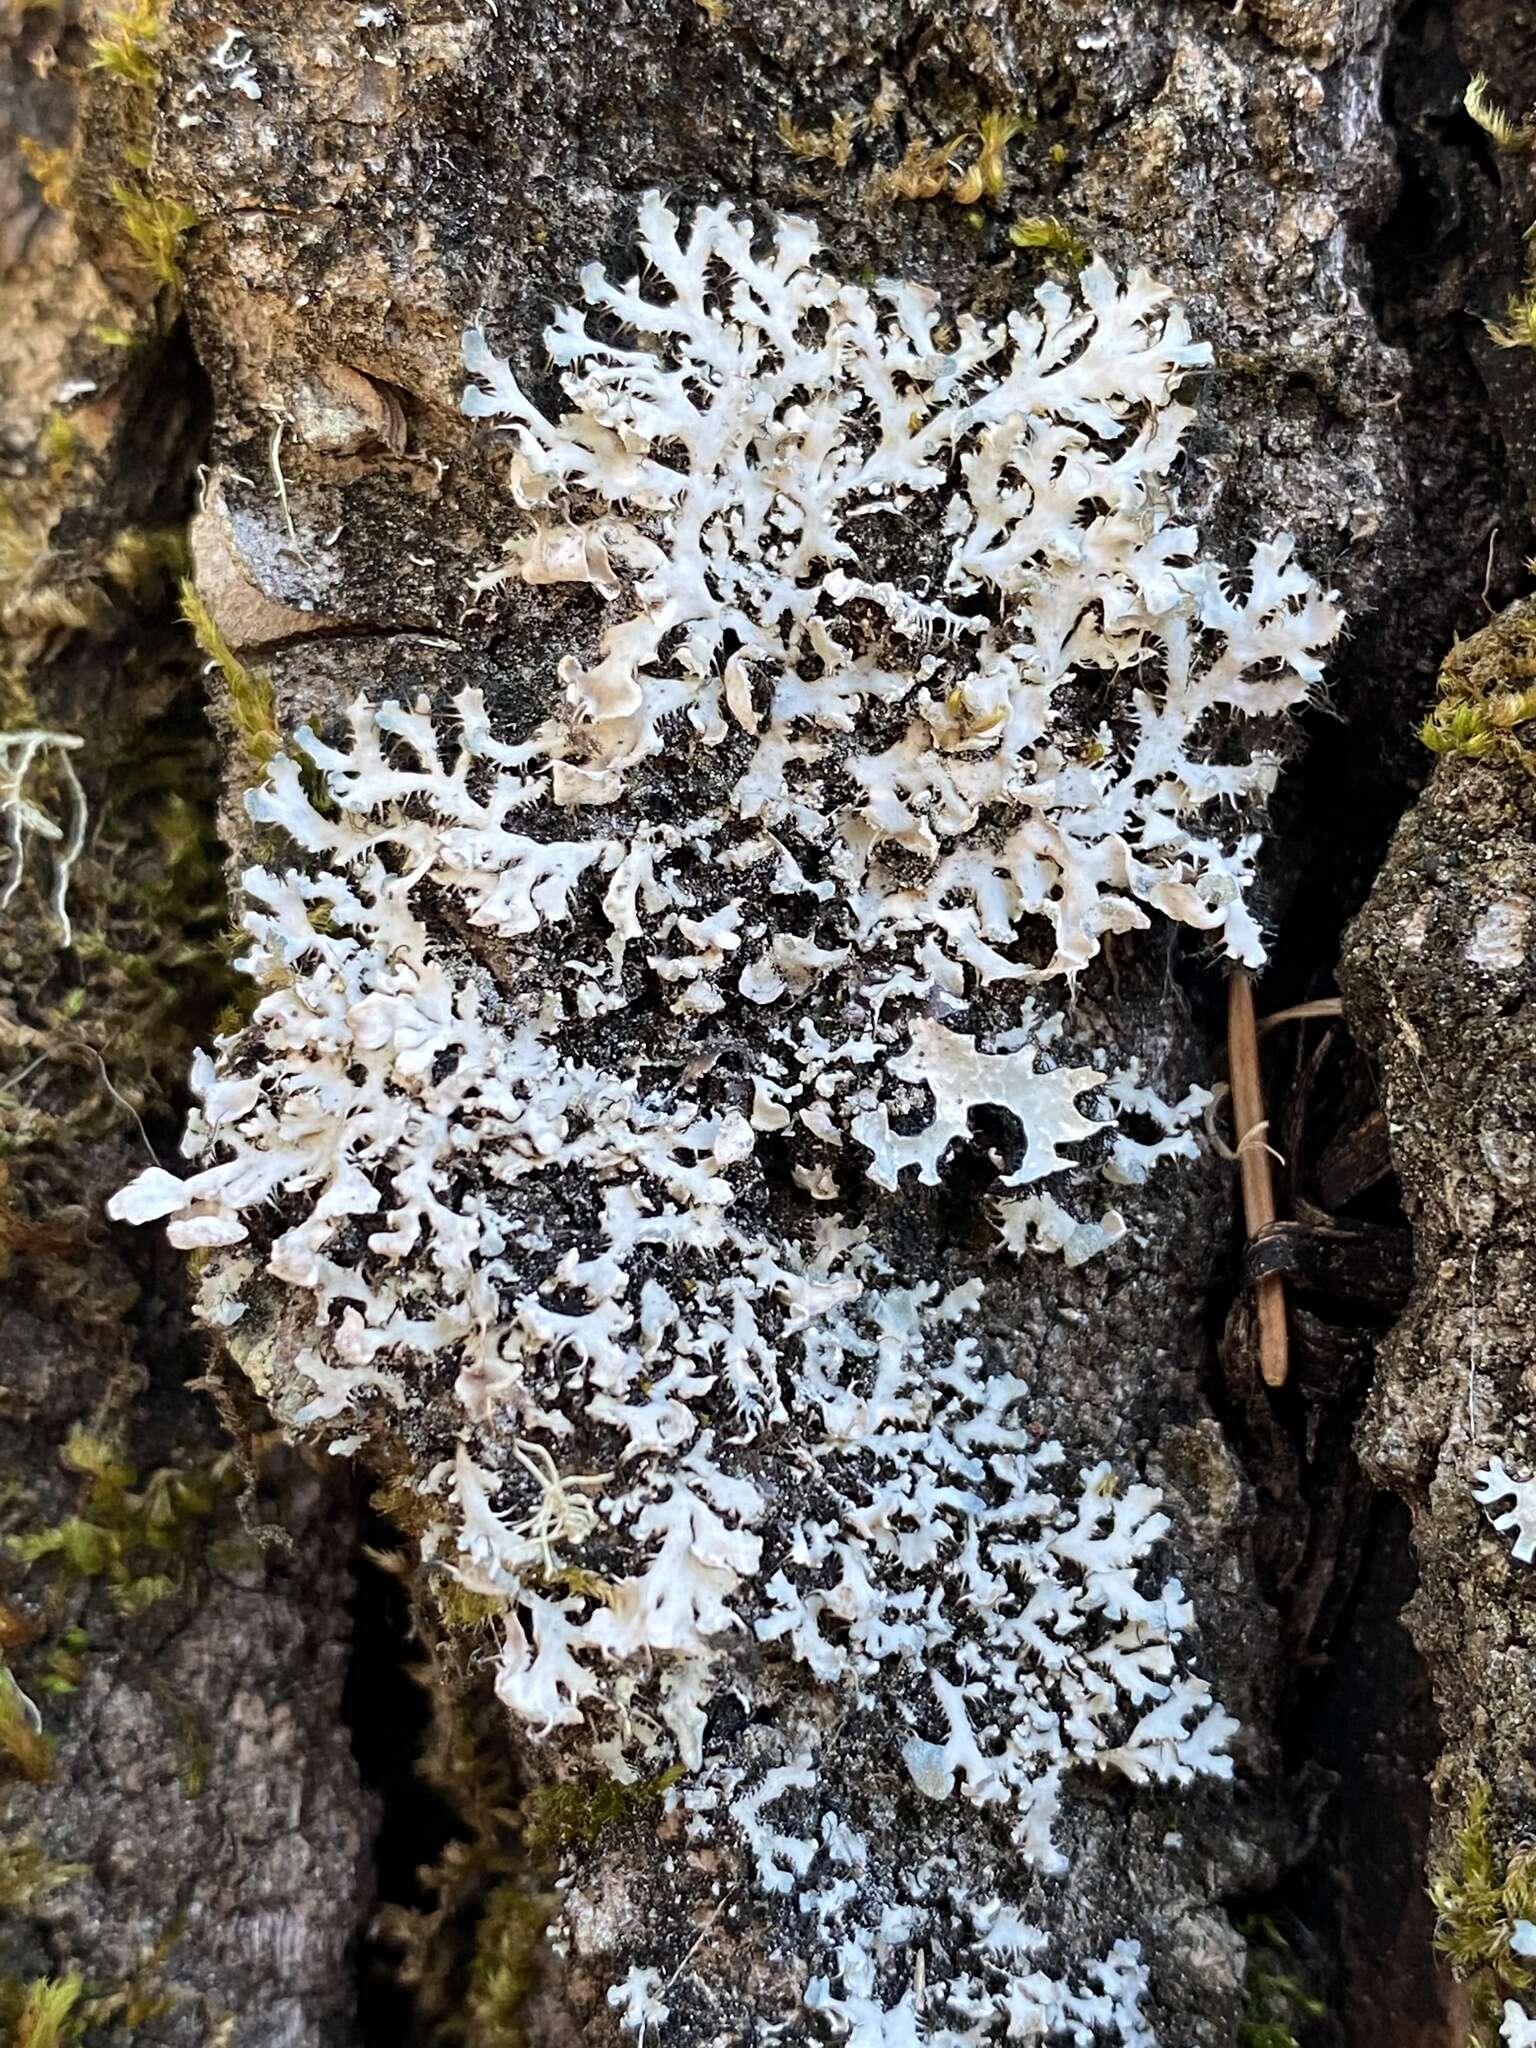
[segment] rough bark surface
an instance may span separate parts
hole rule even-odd
[[[0,2026],[7,2039],[127,2039],[187,2048],[212,2040],[301,2048],[356,2038],[352,1953],[369,1906],[371,1815],[340,1713],[348,1634],[350,1489],[283,1452],[242,1506],[243,1465],[206,1396],[187,1386],[209,1362],[189,1326],[175,1265],[104,1223],[104,1200],[175,1127],[189,1045],[230,991],[215,941],[225,912],[211,809],[215,759],[191,648],[174,614],[175,557],[206,429],[206,389],[107,192],[132,129],[115,79],[89,74],[85,27],[63,11],[23,10],[0,34],[0,731],[37,728],[84,736],[76,757],[90,821],[70,881],[67,944],[49,907],[48,847],[31,840],[26,875],[0,915],[0,1616],[6,1737],[26,1732],[33,1702],[42,1727],[7,1757],[0,1828]],[[69,793],[45,767],[26,792],[44,816],[64,817]],[[37,2002],[61,1998],[47,2034]]]
[[[790,7],[739,5],[723,16],[674,6],[369,20],[280,8],[248,27],[260,100],[221,89],[209,62],[224,25],[191,9],[177,19],[156,170],[202,220],[188,272],[188,314],[215,388],[214,474],[197,540],[199,579],[239,651],[269,661],[285,727],[409,682],[431,693],[474,681],[503,705],[542,691],[565,623],[542,594],[509,592],[491,622],[465,616],[465,588],[514,518],[485,447],[459,417],[458,329],[478,316],[539,392],[541,326],[594,257],[623,272],[643,188],[814,212],[834,264],[934,282],[953,306],[1005,306],[1027,292],[1039,269],[947,203],[871,204],[867,186],[892,143],[807,169],[777,132],[867,108],[887,71],[898,81],[912,134],[944,135],[960,101],[1018,107],[1035,117],[1011,195],[1020,211],[1064,214],[1120,269],[1143,263],[1183,295],[1223,369],[1207,391],[1192,494],[1217,541],[1285,520],[1367,609],[1390,584],[1402,530],[1401,453],[1390,404],[1395,368],[1362,303],[1357,229],[1383,208],[1389,165],[1378,109],[1384,9],[1273,7],[1248,28],[1203,8],[1058,8],[1027,20],[981,7],[933,16],[871,5],[831,18]],[[1234,1798],[1079,1798],[1067,1809],[1073,1869],[1067,1882],[1032,1879],[979,1819],[920,1801],[891,1762],[885,1725],[786,1681],[771,1726],[711,1729],[715,1753],[752,1768],[783,1764],[815,1721],[830,1797],[888,1853],[946,1855],[1010,1892],[1053,1933],[1052,1963],[1099,1952],[1118,1929],[1141,1939],[1153,1973],[1148,2018],[1165,2039],[1226,2041],[1241,2011],[1243,1950],[1219,1901],[1269,1884],[1285,1847],[1271,1743],[1275,1651],[1250,1564],[1247,1491],[1205,1399],[1204,1306],[1231,1196],[1214,1163],[1147,1192],[1125,1243],[1081,1279],[1044,1265],[988,1286],[986,1341],[1029,1378],[1037,1421],[1079,1457],[1110,1457],[1153,1478],[1176,1504],[1173,1558],[1201,1616],[1205,1667],[1246,1730]],[[612,1828],[567,1871],[564,1997],[586,2040],[619,2038],[608,1990],[639,1959],[658,1967],[677,2040],[744,2039],[759,2023],[795,2028],[807,1940],[792,1898],[762,1895],[738,1846],[690,1855],[639,1821]],[[1084,980],[1082,1006],[1113,1006],[1116,1038],[1177,1092],[1203,1059],[1181,985],[1201,986],[1150,944]],[[915,1276],[947,1289],[978,1270],[967,1197],[887,1203],[881,1222]],[[416,1425],[416,1448],[372,1422],[375,1456],[422,1471],[449,1449],[452,1417]],[[299,1331],[258,1345],[264,1391],[289,1413],[306,1394],[283,1383]],[[274,417],[296,421],[282,448],[286,495],[305,559],[287,547],[267,455]],[[351,375],[402,405],[408,438],[397,453]],[[577,1737],[530,1754],[530,1773],[591,1770]],[[345,384],[357,416],[306,434],[304,418],[334,418]]]
[[[1397,195],[1382,91],[1394,13],[1378,0],[1266,0],[1243,15],[1200,4],[807,8],[784,0],[437,8],[266,4],[239,23],[186,0],[158,44],[151,187],[194,210],[181,287],[192,348],[213,389],[209,470],[192,534],[197,588],[237,660],[271,675],[279,726],[334,732],[351,701],[476,688],[514,726],[554,694],[554,661],[591,622],[563,595],[516,586],[473,608],[467,589],[520,522],[491,443],[461,415],[460,330],[481,321],[545,410],[559,410],[539,336],[591,260],[628,276],[641,193],[813,217],[837,269],[931,282],[954,313],[1024,304],[1049,260],[1007,242],[1011,216],[1056,217],[1123,273],[1143,265],[1179,295],[1215,352],[1182,491],[1218,552],[1282,525],[1363,625],[1334,687],[1351,749],[1373,735],[1368,794],[1348,820],[1329,815],[1356,778],[1327,769],[1280,798],[1264,903],[1272,922],[1354,888],[1407,771],[1411,704],[1483,573],[1490,460],[1479,420],[1460,396],[1430,406],[1421,386],[1464,371],[1460,279],[1372,276],[1370,248]],[[1197,1664],[1241,1724],[1235,1785],[1180,1794],[1072,1780],[1060,1830],[1066,1875],[1027,1870],[987,1810],[921,1798],[898,1763],[889,1728],[913,1687],[897,1677],[886,1708],[854,1708],[790,1670],[754,1674],[756,1718],[711,1715],[709,1758],[757,1776],[817,1747],[826,1807],[856,1821],[893,1886],[908,1865],[940,1858],[1049,1933],[1041,1968],[1059,1975],[1130,1936],[1151,1972],[1144,2017],[1163,2042],[1232,2043],[1251,1995],[1232,1901],[1266,1896],[1306,1847],[1316,1800],[1282,1745],[1293,1593],[1315,1619],[1351,1483],[1343,1451],[1309,1495],[1327,1390],[1260,1424],[1242,1342],[1217,1370],[1211,1302],[1230,1287],[1234,1176],[1213,1154],[1129,1194],[1130,1234],[1077,1274],[1047,1259],[1000,1267],[978,1213],[990,1169],[968,1158],[939,1190],[871,1198],[864,1214],[905,1279],[944,1290],[986,1276],[977,1335],[992,1367],[1029,1381],[1032,1423],[1078,1466],[1104,1459],[1161,1487],[1173,1525],[1164,1556],[1195,1604]],[[114,1893],[60,1889],[30,1926],[18,1977],[83,1956],[111,1978],[185,1918],[166,1976],[198,1991],[140,2035],[180,2045],[210,2010],[234,2012],[241,2044],[345,2041],[354,2000],[346,1947],[367,1919],[359,1851],[367,1818],[337,1709],[344,1634],[334,1491],[301,1474],[282,1489],[294,1554],[212,1577],[184,1625],[105,1644],[77,1693],[47,1712],[77,1782],[19,1793],[15,1814],[57,1857],[120,1871]],[[527,1887],[501,1995],[472,1969],[435,1995],[483,2014],[477,2042],[630,2042],[609,1991],[641,1962],[665,1985],[668,2043],[817,2038],[800,2002],[828,1965],[790,1888],[766,1894],[739,1838],[699,1847],[649,1800],[596,1831],[564,1830],[555,1948],[537,1942],[548,1902]],[[1429,1006],[1434,964],[1487,907],[1469,879],[1411,954],[1391,921],[1418,913],[1389,887],[1357,945],[1360,1031],[1383,1058],[1391,1116],[1420,1082],[1372,1020],[1399,1014],[1486,1073],[1518,1072],[1517,1017],[1491,1017],[1481,981],[1450,1011]],[[1169,1099],[1213,1075],[1220,988],[1209,963],[1157,932],[1124,941],[1082,977],[1074,1027],[1140,1059]],[[943,140],[986,107],[1025,112],[1004,209],[879,196],[907,140]],[[411,1535],[429,1518],[432,1472],[452,1451],[460,1419],[444,1393],[402,1423],[375,1409],[342,1425]],[[1385,1429],[1408,1365],[1460,1332],[1442,1301],[1397,1341],[1368,1454],[1393,1483],[1423,1484],[1442,1420],[1417,1388],[1411,1428]],[[58,1336],[18,1320],[28,1461],[40,1461],[96,1399],[63,1387]],[[289,1428],[315,1389],[296,1367],[303,1319],[268,1308],[237,1347],[259,1392]],[[591,1787],[606,1769],[575,1732],[534,1743],[475,1700],[476,1739],[514,1755],[522,1783]],[[1412,31],[1428,77],[1404,86],[1426,159],[1439,164],[1461,81],[1438,13],[1423,9]],[[204,1790],[184,1797],[171,1744],[130,1765],[162,1677],[209,1731]],[[36,318],[57,363],[7,430],[29,458],[99,307]],[[237,868],[261,852],[242,801],[256,775],[239,716],[212,678],[226,761],[222,826]],[[837,160],[797,156],[785,139],[867,111],[885,92],[896,113]],[[100,277],[78,253],[36,252],[8,281],[27,310],[54,276]],[[1408,830],[1417,845],[1478,844],[1459,794]],[[144,1462],[202,1437],[180,1407],[146,1418]],[[139,1353],[170,1386],[181,1338],[154,1309]],[[1456,1621],[1456,1681],[1469,1708],[1492,1657]],[[465,1712],[481,1641],[457,1639],[443,1712]],[[1440,1558],[1493,1550],[1463,1492]],[[1515,1228],[1516,1201],[1489,1162],[1477,1228]],[[1493,832],[1517,832],[1489,770],[1462,770]],[[1418,1984],[1390,2023],[1435,2037],[1434,1990]],[[1434,1122],[1399,1164],[1429,1204]],[[129,1166],[119,1142],[81,1178],[95,1203]],[[753,1196],[769,1218],[793,1214],[795,1193],[770,1175]],[[465,1793],[463,1754],[436,1763],[466,1812],[501,1795]],[[927,1970],[971,1936],[937,1912]],[[28,187],[32,235],[76,232]],[[1422,1253],[1461,1225],[1432,1205],[1418,1221]],[[910,1957],[875,1987],[885,2008],[913,1989]],[[481,963],[510,985],[527,966],[487,941]],[[76,688],[48,716],[81,731],[93,715]],[[69,116],[52,102],[25,130],[62,141]],[[108,77],[91,88],[104,127],[123,88]],[[47,1522],[63,1499],[56,1483],[17,1523]],[[128,1829],[177,1845],[131,1862]],[[1433,1376],[1449,1418],[1458,1395],[1449,1364]],[[1486,1373],[1515,1372],[1487,1328]],[[723,1020],[747,1047],[759,1025],[746,1014]]]
[[[1517,1816],[1530,1808],[1530,1622],[1525,1570],[1489,1522],[1510,1503],[1480,1509],[1474,1494],[1477,1472],[1496,1454],[1522,1477],[1528,1470],[1532,1149],[1529,1057],[1531,805],[1528,782],[1516,769],[1456,761],[1442,767],[1399,831],[1368,906],[1351,931],[1345,984],[1354,1014],[1380,1062],[1394,1151],[1414,1228],[1418,1280],[1412,1302],[1384,1349],[1361,1439],[1371,1467],[1411,1502],[1422,1581],[1409,1617],[1434,1674],[1446,1746],[1439,1789],[1459,1804],[1477,1774],[1492,1782]],[[1531,607],[1520,604],[1467,647],[1492,664],[1529,644]]]
[[[1367,1473],[1407,1501],[1419,1581],[1405,1614],[1434,1686],[1440,1741],[1431,1780],[1436,1806],[1430,1873],[1439,1886],[1446,1940],[1459,1939],[1456,1894],[1478,1842],[1477,1800],[1492,1793],[1486,1846],[1495,1882],[1502,1880],[1535,1812],[1530,1764],[1531,1668],[1528,1569],[1512,1555],[1519,1529],[1492,1525],[1520,1503],[1489,1484],[1490,1462],[1520,1480],[1530,1475],[1532,1162],[1533,1095],[1530,1057],[1533,818],[1529,754],[1501,739],[1443,759],[1394,836],[1366,906],[1347,934],[1339,976],[1352,1026],[1379,1066],[1392,1152],[1414,1234],[1416,1284],[1402,1320],[1383,1347],[1359,1437]],[[1490,141],[1473,211],[1478,226],[1467,300],[1495,328],[1525,283],[1522,238],[1536,210],[1536,180],[1527,151]],[[1528,688],[1534,620],[1529,602],[1517,602],[1452,652],[1442,675],[1443,704],[1481,715]],[[1470,0],[1454,10],[1455,47],[1469,72],[1487,74],[1496,102],[1524,112],[1536,91],[1536,43],[1524,17]],[[1473,347],[1509,457],[1512,530],[1527,529],[1536,457],[1532,436],[1533,387],[1524,350],[1500,347],[1486,328]],[[1497,1898],[1481,1910],[1484,1953],[1455,1955],[1477,2021],[1492,2039],[1513,1989],[1504,1951],[1516,1909]],[[1490,557],[1488,612],[1503,585]]]

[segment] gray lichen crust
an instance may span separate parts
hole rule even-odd
[[[1181,1788],[1230,1777],[1235,1728],[1184,1646],[1196,1615],[1159,1556],[1169,1525],[1157,1487],[1050,1428],[1027,1383],[986,1340],[982,1272],[943,1285],[911,1260],[904,1209],[968,1159],[992,1184],[989,1262],[1055,1251],[1079,1265],[1127,1232],[1093,1197],[1192,1152],[1201,1089],[1169,1103],[1107,1021],[1099,1043],[1052,1003],[1115,935],[1169,918],[1254,964],[1263,952],[1246,900],[1279,719],[1315,685],[1339,616],[1277,534],[1236,573],[1203,556],[1168,483],[1191,415],[1177,394],[1207,353],[1145,273],[1119,284],[1101,264],[997,324],[945,315],[918,285],[849,285],[818,264],[814,230],[786,219],[765,244],[725,206],[679,219],[654,194],[640,209],[640,278],[582,277],[592,315],[561,314],[546,338],[571,410],[550,421],[474,331],[466,410],[507,425],[518,532],[477,586],[589,587],[606,615],[573,608],[552,711],[520,728],[491,713],[482,693],[355,700],[344,742],[302,729],[246,805],[284,853],[244,873],[246,969],[264,991],[250,1024],[197,1064],[188,1178],[150,1170],[113,1207],[208,1255],[200,1302],[298,1429],[323,1428],[337,1450],[403,1434],[433,1518],[426,1555],[506,1608],[497,1691],[533,1737],[570,1729],[620,1779],[683,1767],[667,1796],[668,1829],[723,1913],[758,1913],[793,1941],[798,1967],[738,2034],[676,1929],[636,1929],[609,2004],[639,2037],[779,2038],[809,2023],[869,2044],[1151,2038],[1138,1925],[1104,1887],[1065,1918],[1074,1782]],[[955,1802],[913,1855],[885,1808]],[[560,1938],[581,1953],[614,1948],[574,1896]]]

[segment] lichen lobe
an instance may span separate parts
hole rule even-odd
[[[427,1549],[469,1586],[509,1602],[497,1689],[533,1732],[585,1728],[616,1773],[687,1769],[666,1800],[692,1845],[727,1842],[764,1903],[790,1902],[808,1930],[804,2009],[860,2042],[1148,2039],[1136,1942],[1073,1961],[1001,1888],[1065,1875],[1055,1824],[1073,1773],[1176,1786],[1230,1775],[1231,1721],[1182,1647],[1194,1613],[1154,1561],[1168,1526],[1156,1490],[1032,1428],[1029,1387],[976,1334],[980,1279],[945,1290],[904,1269],[891,1214],[910,1189],[938,1185],[985,1115],[1000,1253],[1094,1256],[1127,1226],[1067,1211],[1191,1152],[1202,1090],[1168,1103],[1127,1056],[1072,1064],[1073,1025],[1047,992],[1075,981],[1109,936],[1171,918],[1256,965],[1252,812],[1279,766],[1273,722],[1308,694],[1340,618],[1277,534],[1233,575],[1176,522],[1171,478],[1190,417],[1179,391],[1208,353],[1144,273],[1121,285],[1099,264],[994,326],[944,315],[919,285],[852,286],[817,266],[814,230],[783,220],[765,246],[723,206],[681,224],[653,194],[640,209],[645,277],[617,285],[594,267],[545,337],[570,409],[552,422],[475,331],[465,409],[507,433],[519,533],[478,585],[573,586],[559,701],[532,729],[509,732],[476,688],[442,704],[356,701],[345,742],[302,732],[248,798],[251,818],[297,851],[243,875],[255,1016],[197,1067],[188,1177],[146,1173],[114,1205],[206,1254],[202,1313],[227,1332],[303,1303],[288,1422],[354,1444],[380,1425],[440,1432],[420,1482],[439,1519]],[[889,1720],[888,1770],[903,1799],[963,1802],[988,1829],[973,1896],[940,1854],[896,1871],[836,1798],[822,1697]],[[656,2040],[694,1989],[641,1959],[611,1999],[621,2025]],[[709,1713],[721,1699],[781,1705],[779,1742],[710,1755]]]

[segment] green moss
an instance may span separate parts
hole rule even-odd
[[[443,2031],[443,2038],[464,2042],[466,2048],[533,2048],[524,2023],[525,2008],[541,1979],[546,1929],[559,1901],[554,1894],[527,1891],[514,1882],[497,1885],[488,1897],[476,1930],[463,2011]]]
[[[41,450],[51,481],[56,484],[63,481],[73,467],[79,451],[79,436],[74,426],[65,414],[56,411],[50,414],[44,426],[41,439]]]
[[[1024,216],[1015,220],[1008,229],[1009,240],[1015,247],[1034,250],[1060,256],[1074,272],[1081,269],[1090,258],[1087,246],[1076,233],[1054,216]]]
[[[157,1942],[131,1977],[107,1989],[93,1987],[79,1970],[72,1969],[57,1975],[23,1982],[15,1978],[0,1978],[0,2027],[10,2048],[58,2048],[108,2032],[114,2037],[132,2033],[181,2005],[201,2004],[209,2024],[207,2038],[210,2045],[231,2039],[222,2016],[215,2013],[203,1995],[164,1981],[164,1964],[184,1931],[178,1923]]]
[[[10,1985],[11,1999],[0,1999],[0,2011],[10,2021],[12,2048],[62,2048],[62,2044],[80,2040],[86,2022],[82,2006],[85,1992],[84,1979],[72,1972],[60,1977],[38,1978],[25,1985]],[[5,2013],[7,2003],[12,2009]]]
[[[180,612],[200,650],[217,668],[226,686],[226,702],[229,714],[254,770],[263,775],[283,743],[277,721],[274,686],[267,672],[250,669],[236,655],[191,580],[184,579],[180,588]]]
[[[1244,1981],[1245,2005],[1237,2036],[1239,2048],[1299,2048],[1298,2029],[1304,2029],[1308,2021],[1324,2017],[1325,2007],[1296,1976],[1291,1947],[1269,1915],[1253,1914],[1239,1928],[1249,1946]]]
[[[52,1859],[36,1841],[25,1835],[0,1835],[0,1911],[13,1912],[30,1911],[38,1902],[87,1874],[88,1865],[65,1863]]]
[[[169,196],[153,194],[142,182],[116,177],[108,186],[123,232],[134,250],[137,265],[162,287],[179,290],[181,279],[181,255],[186,236],[198,223],[194,210]]]
[[[477,1633],[493,1626],[507,1614],[510,1603],[506,1596],[486,1595],[474,1592],[451,1579],[445,1579],[433,1586],[432,1595],[443,1626],[448,1629],[468,1633]]]
[[[181,1588],[187,1564],[204,1549],[205,1526],[221,1495],[240,1485],[233,1453],[210,1454],[184,1465],[159,1467],[140,1486],[136,1469],[113,1442],[76,1425],[60,1453],[63,1464],[86,1482],[80,1509],[49,1526],[6,1538],[7,1551],[26,1568],[48,1563],[64,1588],[85,1579],[104,1581],[113,1605],[125,1616],[137,1616]]]
[[[840,169],[847,166],[853,143],[863,126],[863,118],[847,112],[835,113],[825,130],[797,126],[786,112],[781,111],[777,118],[777,130],[782,143],[796,156],[807,160],[828,159]]]
[[[1468,115],[1502,149],[1512,151],[1528,149],[1536,145],[1536,126],[1516,121],[1493,99],[1491,82],[1485,73],[1478,73],[1470,81],[1465,91],[1463,104]]]
[[[1027,132],[1032,124],[1026,116],[1009,109],[993,109],[983,113],[977,126],[978,150],[973,163],[952,196],[960,204],[971,204],[981,201],[993,204],[1002,197],[1008,180],[1007,149],[1015,138]]]
[[[159,84],[159,67],[156,49],[165,25],[166,7],[163,0],[121,0],[121,4],[107,11],[89,42],[90,65],[141,91],[153,92]]]
[[[1522,1842],[1501,1853],[1495,1839],[1492,1794],[1486,1781],[1475,1782],[1444,1863],[1430,1874],[1428,1888],[1437,1916],[1435,1944],[1457,1979],[1482,1994],[1481,2003],[1496,2012],[1503,1992],[1525,1992],[1534,1980],[1531,1962],[1515,1954],[1510,1945],[1516,1921],[1536,1919],[1536,1843]]]
[[[559,1781],[532,1789],[525,1798],[522,1809],[522,1836],[529,1853],[538,1861],[552,1861],[567,1849],[593,1846],[608,1828],[653,1806],[682,1775],[681,1766],[673,1766],[653,1778],[626,1783],[610,1778]]]
[[[74,148],[67,146],[48,146],[30,135],[17,138],[21,156],[45,203],[57,211],[66,211],[72,200],[77,158]]]
[[[52,1745],[42,1730],[36,1707],[23,1691],[4,1658],[0,1655],[0,1764],[29,1782],[41,1783],[52,1775],[54,1760]]]
[[[1506,304],[1506,314],[1504,322],[1488,319],[1483,323],[1488,334],[1499,347],[1509,349],[1523,348],[1536,349],[1536,284],[1521,293],[1510,297]]]
[[[160,611],[179,591],[181,583],[190,573],[190,551],[184,526],[124,528],[115,536],[102,559],[102,574],[138,611]]]
[[[1536,753],[1526,745],[1526,728],[1536,724],[1536,617],[1524,606],[1516,608],[1453,650],[1441,668],[1436,705],[1419,729],[1419,740],[1433,752],[1475,759],[1503,760],[1536,775]]]

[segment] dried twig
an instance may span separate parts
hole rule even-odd
[[[1296,1004],[1268,1014],[1257,1021],[1257,1030],[1261,1037],[1276,1026],[1288,1022],[1340,1018],[1343,1013],[1342,999],[1336,996],[1316,999]]]
[[[1247,1237],[1251,1238],[1276,1219],[1271,1155],[1262,1138],[1267,1128],[1258,1055],[1258,1038],[1251,979],[1243,969],[1235,969],[1229,980],[1228,1057]],[[1288,1375],[1288,1336],[1283,1279],[1278,1275],[1264,1275],[1255,1284],[1260,1367],[1264,1384],[1272,1389],[1284,1386]]]

